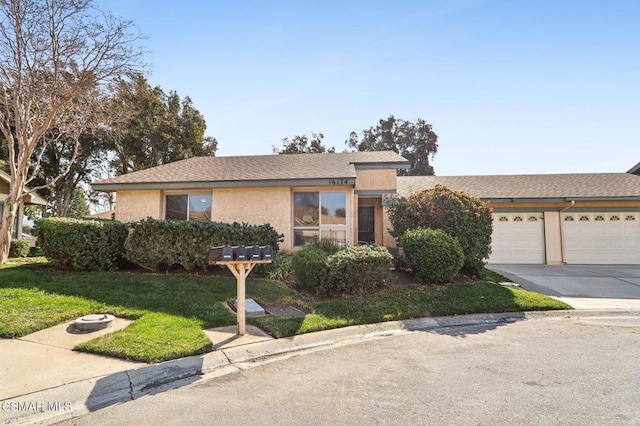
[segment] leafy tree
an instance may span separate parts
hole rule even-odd
[[[295,135],[292,140],[285,138],[282,139],[282,147],[279,149],[273,145],[272,152],[275,154],[289,154],[312,153],[335,153],[335,147],[327,148],[323,145],[322,141],[325,136],[321,133],[314,133],[312,132],[310,140],[306,135]]]
[[[143,75],[137,74],[132,76],[130,81],[120,79],[114,87],[114,95],[111,101],[110,135],[110,148],[113,154],[112,165],[117,174],[124,174],[195,156],[214,156],[217,149],[217,139],[205,136],[206,124],[204,118],[194,106],[189,96],[182,99],[173,90],[167,95],[159,86],[151,87]]]
[[[351,132],[349,139],[345,142],[348,147],[357,151],[376,151],[391,150],[397,152],[412,163],[410,169],[398,171],[400,175],[434,175],[434,170],[429,161],[436,154],[438,146],[437,142],[438,136],[432,129],[431,125],[424,120],[419,118],[415,123],[396,118],[392,114],[386,119],[381,119],[377,125],[362,131],[362,138],[359,138],[357,132]]]
[[[453,191],[441,185],[437,185],[432,189],[415,193],[407,197],[400,197],[391,206],[387,207],[388,216],[392,225],[391,234],[397,240],[402,237],[407,230],[421,228],[439,229],[456,238],[461,244],[465,257],[462,271],[470,275],[483,276],[484,260],[488,258],[491,252],[492,218],[490,208],[482,201],[465,193]]]
[[[88,184],[93,178],[97,177],[97,172],[107,159],[107,153],[104,140],[101,136],[105,132],[88,129],[80,135],[78,140],[77,151],[75,141],[62,137],[55,140],[46,145],[41,162],[41,181],[45,182],[55,176],[61,176],[51,185],[48,194],[40,194],[49,201],[48,211],[50,215],[60,217],[69,216],[72,203],[79,185],[84,183]]]
[[[27,184],[39,174],[39,151],[43,156],[50,139],[44,137],[51,128],[56,129],[78,147],[80,136],[91,122],[96,98],[108,81],[139,69],[143,53],[137,44],[140,36],[133,32],[133,24],[97,10],[90,0],[0,0],[0,131],[5,139],[8,169],[11,177],[9,195],[5,200],[0,231],[0,262],[6,262],[12,237],[12,231],[20,202],[27,190]],[[51,185],[60,177],[56,176],[44,184]],[[75,161],[75,153],[69,163]]]

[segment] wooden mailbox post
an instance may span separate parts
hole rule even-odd
[[[210,258],[209,264],[216,265],[226,265],[236,278],[237,284],[237,304],[236,308],[237,314],[237,335],[243,335],[246,333],[246,278],[250,273],[256,264],[264,264],[271,263],[272,259],[250,260],[214,260]]]

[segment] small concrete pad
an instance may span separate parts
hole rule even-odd
[[[241,336],[237,334],[237,326],[220,327],[212,329],[207,329],[203,330],[206,336],[212,341],[215,350],[218,350],[260,342],[274,339],[272,337],[257,327],[246,324],[245,335]]]
[[[245,310],[246,316],[263,316],[267,314],[264,308],[252,299],[245,299]],[[234,300],[234,310],[238,311],[237,310],[237,300]]]
[[[128,326],[133,321],[128,319],[115,318],[108,327],[92,332],[84,332],[77,330],[73,322],[64,323],[24,336],[20,340],[66,349],[72,349],[76,346],[100,336],[118,331]]]
[[[275,315],[279,317],[288,318],[301,318],[306,316],[307,314],[294,307],[289,305],[270,305],[265,307],[268,313]]]

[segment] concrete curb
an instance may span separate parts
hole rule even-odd
[[[0,421],[5,424],[19,423],[38,424],[49,424],[97,410],[108,406],[184,386],[199,380],[203,375],[218,376],[238,371],[249,364],[281,356],[293,354],[320,348],[352,343],[368,339],[418,331],[427,331],[452,327],[511,323],[522,320],[581,319],[593,318],[640,317],[640,309],[619,309],[615,310],[546,311],[464,315],[430,318],[423,318],[354,326],[305,334],[288,338],[277,339],[228,348],[197,356],[193,356],[89,379],[10,398],[0,401]]]

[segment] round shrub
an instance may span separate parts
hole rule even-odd
[[[351,246],[339,251],[327,258],[328,275],[322,286],[322,293],[335,296],[353,294],[361,294],[382,285],[390,275],[390,269],[393,265],[393,257],[385,247],[374,245],[363,245],[359,246]]]
[[[409,267],[423,279],[430,282],[445,282],[454,277],[460,270],[464,263],[465,258],[461,244],[453,237],[443,231],[426,228],[419,228],[406,231],[399,239],[399,244],[403,248],[404,256]]]
[[[292,264],[293,274],[300,287],[306,291],[318,294],[322,292],[323,283],[327,280],[327,263],[328,257],[326,253],[319,249],[311,246],[305,246],[293,255]]]

